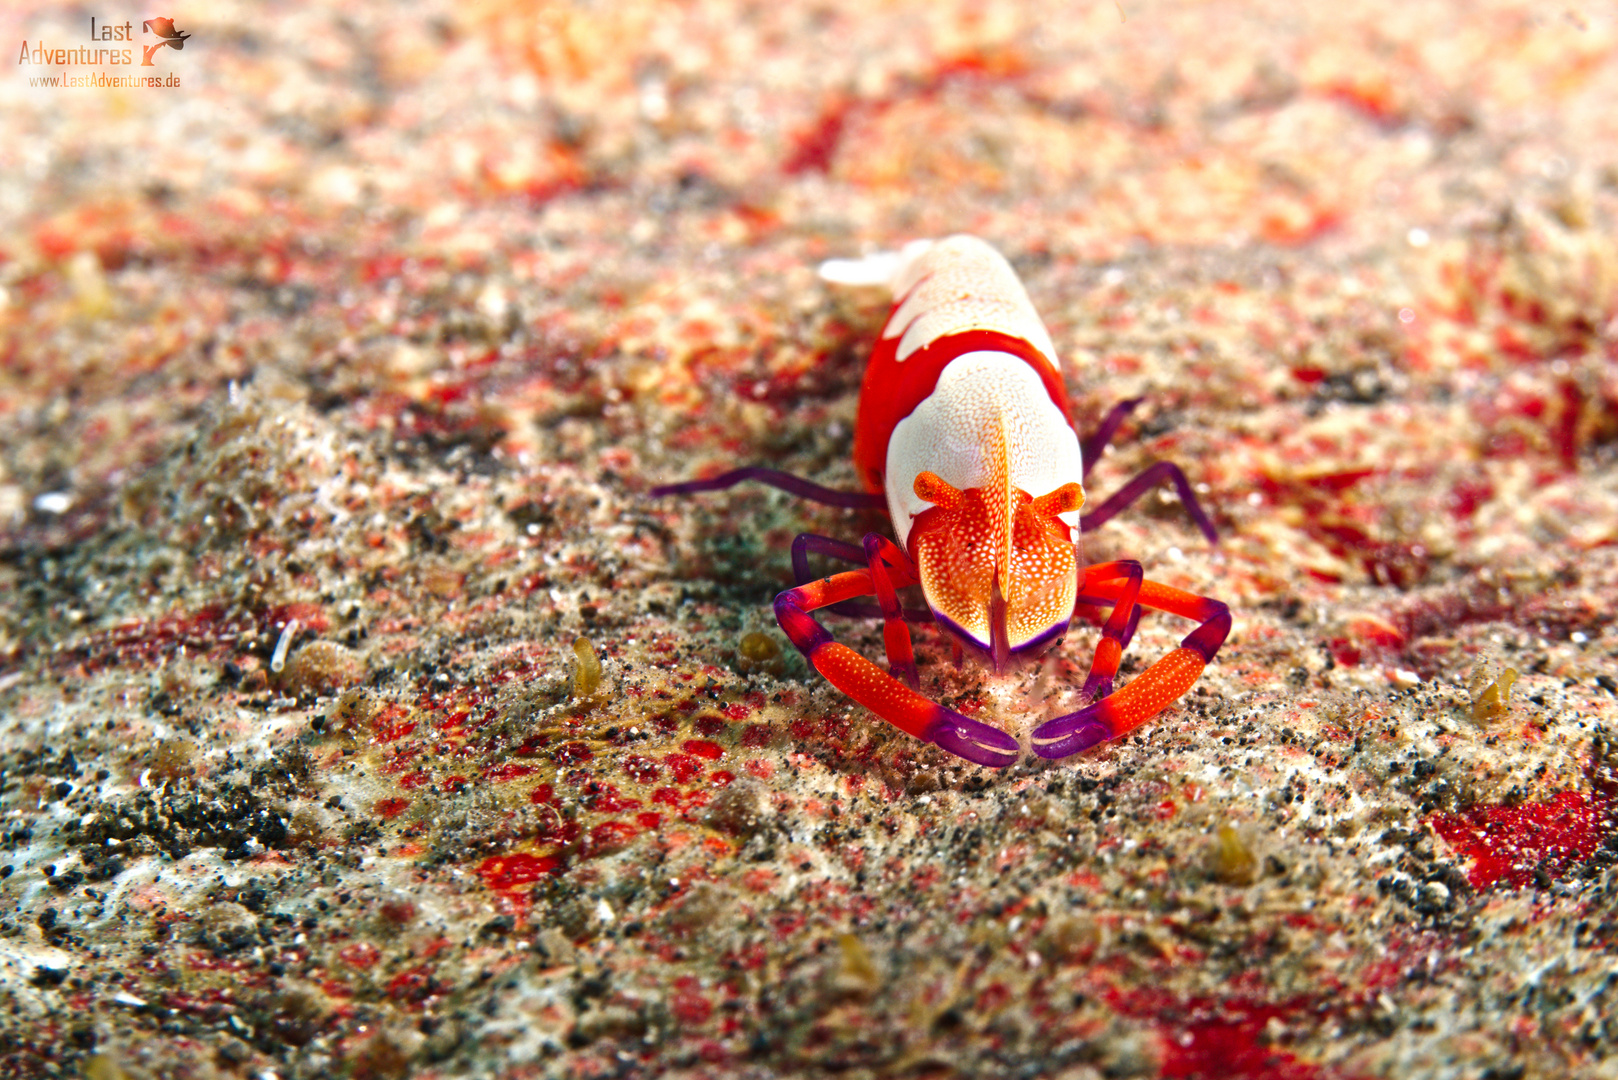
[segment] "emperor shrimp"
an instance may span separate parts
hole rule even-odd
[[[1148,580],[1135,559],[1080,565],[1077,547],[1080,528],[1096,528],[1162,482],[1172,483],[1192,519],[1212,544],[1218,535],[1178,465],[1158,461],[1088,513],[1083,482],[1098,456],[1140,399],[1116,404],[1089,439],[1079,440],[1051,338],[1011,266],[993,247],[972,236],[909,243],[901,252],[823,264],[821,277],[841,284],[887,284],[896,299],[864,375],[852,455],[865,492],[839,492],[769,468],[748,466],[708,479],[655,487],[651,496],[692,495],[756,480],[811,500],[848,508],[887,508],[894,536],[868,533],[858,545],[806,532],[791,547],[796,586],[777,595],[773,606],[779,625],[818,673],[853,700],[907,733],[982,766],[1003,767],[1018,761],[1022,750],[1013,736],[922,695],[908,619],[929,616],[966,648],[986,657],[998,674],[1016,657],[1037,655],[1063,640],[1078,607],[1109,608],[1082,690],[1083,707],[1040,724],[1030,736],[1034,754],[1056,760],[1124,736],[1167,709],[1193,686],[1231,632],[1232,618],[1225,603]],[[1177,647],[1118,690],[1113,682],[1144,608],[1166,612],[1198,623]],[[839,613],[881,615],[888,670],[834,639],[813,613],[834,607]],[[816,579],[809,573],[809,554],[841,559],[861,568]],[[897,590],[919,584],[927,611],[903,609]]]

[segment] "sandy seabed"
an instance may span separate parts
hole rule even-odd
[[[158,86],[46,85],[37,80],[145,71],[15,65],[0,78],[0,1075],[24,1077],[1012,1077],[1309,1080],[1618,1077],[1615,717],[1618,707],[1618,20],[1600,5],[1454,4],[552,3],[177,8],[186,47],[157,50]],[[1181,463],[1223,536],[1210,547],[1171,496],[1154,494],[1083,540],[1086,559],[1139,558],[1152,578],[1230,603],[1235,632],[1189,696],[1138,733],[1070,760],[984,771],[893,731],[808,670],[770,615],[800,531],[857,540],[886,521],[756,488],[652,501],[650,486],[762,462],[844,489],[862,366],[887,312],[884,296],[820,283],[818,262],[965,230],[1007,253],[1056,340],[1081,430],[1125,398],[1145,398],[1089,482],[1097,501],[1157,459]],[[1098,630],[1082,616],[1060,651],[999,678],[919,628],[925,692],[1017,736],[1075,706]],[[81,46],[82,12],[25,2],[0,11],[0,42]],[[1122,667],[1127,681],[1187,632],[1182,620],[1148,615]],[[830,617],[838,639],[879,657],[880,623]]]

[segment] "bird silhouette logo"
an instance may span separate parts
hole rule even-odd
[[[172,19],[167,17],[156,17],[142,22],[142,33],[154,33],[161,39],[153,45],[143,46],[143,57],[142,66],[154,66],[153,57],[157,51],[166,46],[171,46],[177,50],[183,49],[185,41],[192,36],[186,32],[176,30]]]

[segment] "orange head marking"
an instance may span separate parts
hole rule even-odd
[[[997,469],[1000,481],[960,491],[929,471],[918,474],[912,487],[917,496],[935,505],[916,517],[909,540],[926,598],[935,614],[980,646],[988,650],[999,668],[1011,652],[1057,636],[1068,624],[1076,598],[1077,564],[1070,528],[1058,515],[1080,509],[1085,498],[1079,485],[1071,482],[1036,498],[1008,483]]]

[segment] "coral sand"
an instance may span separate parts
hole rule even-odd
[[[1510,1078],[1618,1076],[1613,990],[1618,563],[1618,21],[1598,5],[1409,2],[1356,4],[588,3],[196,6],[147,69],[17,64],[0,81],[0,1074],[23,1077],[993,1077]],[[830,688],[791,650],[769,613],[799,531],[856,539],[886,522],[756,488],[652,501],[648,487],[760,462],[847,489],[858,384],[887,300],[817,281],[817,262],[965,230],[1006,251],[1052,331],[1082,428],[1123,398],[1145,397],[1088,485],[1099,500],[1156,459],[1182,463],[1223,536],[1212,548],[1166,493],[1085,536],[1086,559],[1140,558],[1153,578],[1229,602],[1236,629],[1192,693],[1137,734],[1074,759],[984,771],[901,735]],[[1017,736],[1075,706],[1097,630],[1087,610],[1057,653],[998,678],[926,627],[916,635],[926,693]],[[0,41],[79,48],[83,22],[62,5],[22,3],[0,11]],[[1188,626],[1148,615],[1124,661],[1123,682],[1173,646]],[[30,83],[101,71],[178,79],[145,89]],[[880,623],[828,616],[838,639],[878,657]]]

